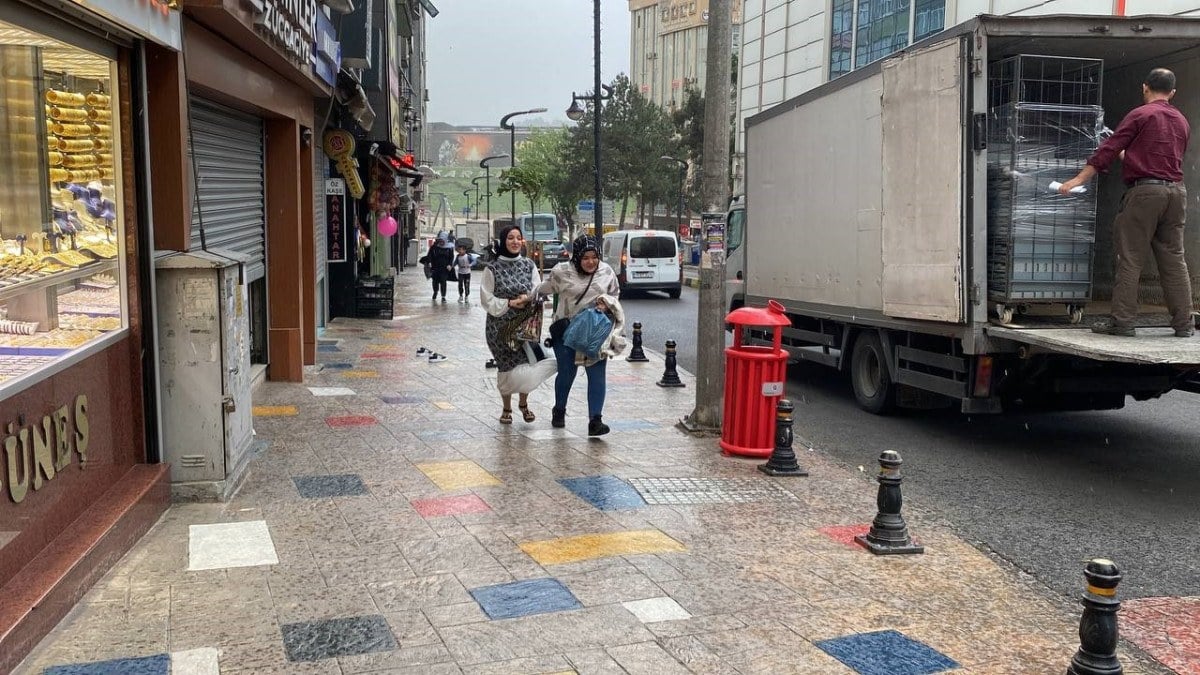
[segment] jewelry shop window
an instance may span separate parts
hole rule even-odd
[[[116,89],[116,62],[14,25],[0,22],[0,309],[0,399],[15,382],[39,378],[38,372],[81,352],[127,324],[123,266],[124,247],[118,99]]]

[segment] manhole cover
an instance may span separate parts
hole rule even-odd
[[[796,496],[769,480],[750,478],[631,478],[627,481],[639,492],[648,504],[695,504],[742,503],[768,501],[797,500]]]

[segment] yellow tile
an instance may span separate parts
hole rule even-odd
[[[520,548],[540,564],[561,564],[611,556],[646,554],[668,552],[681,552],[686,550],[682,544],[657,530],[635,531],[595,534],[524,543],[520,544]]]
[[[258,417],[267,417],[294,416],[298,415],[298,409],[294,406],[253,406],[252,411],[253,416]]]
[[[343,372],[344,377],[349,378],[378,378],[378,372],[370,370],[348,370]]]
[[[442,410],[453,410],[455,409],[454,405],[449,402],[445,401],[436,401],[432,403],[436,407]]]
[[[417,468],[421,471],[435,484],[441,489],[447,491],[474,487],[500,485],[504,483],[472,461],[464,461],[437,462],[418,464]]]

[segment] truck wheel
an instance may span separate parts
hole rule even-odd
[[[895,409],[895,387],[888,372],[883,346],[877,333],[873,331],[861,332],[857,337],[851,354],[850,375],[855,396],[860,407],[870,413],[880,415],[886,414]]]

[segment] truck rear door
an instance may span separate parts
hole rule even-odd
[[[956,39],[893,57],[883,64],[882,123],[882,238],[883,266],[882,281],[883,313],[888,316],[958,323],[965,323],[964,190],[964,41]]]

